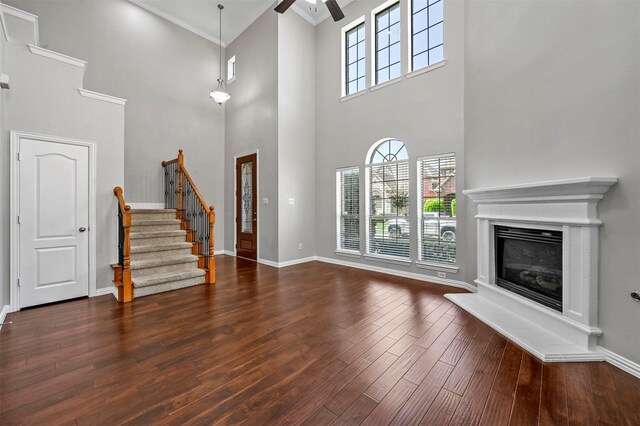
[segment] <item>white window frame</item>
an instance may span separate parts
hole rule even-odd
[[[343,98],[347,96],[346,91],[347,67],[346,69],[346,36],[347,32],[360,25],[365,23],[365,15],[362,16],[353,21],[341,29],[341,97]],[[348,96],[353,96],[362,93],[366,92],[367,87],[366,80],[367,82],[366,70],[365,73],[365,88],[362,90]],[[366,48],[367,39],[366,32],[366,24],[365,26],[365,50]],[[365,55],[365,65],[367,61],[367,59]]]
[[[371,54],[370,62],[371,64],[371,70],[370,87],[372,88],[378,85],[385,85],[390,82],[402,79],[402,54],[400,58],[400,70],[401,68],[400,76],[381,83],[377,83],[376,74],[376,48],[377,44],[376,37],[376,15],[380,12],[398,3],[400,7],[400,16],[402,16],[403,2],[399,0],[388,0],[372,10],[370,14],[370,32],[372,41],[370,50]],[[402,19],[400,19],[400,25],[402,28]],[[402,44],[402,39],[399,43]],[[402,50],[401,45],[399,50]]]
[[[419,157],[416,162],[417,180],[416,178],[417,186],[417,233],[418,249],[416,266],[431,269],[441,270],[445,271],[458,272],[458,242],[456,237],[456,264],[451,264],[431,262],[423,260],[422,247],[423,230],[424,224],[423,207],[424,203],[423,184],[422,162],[426,160],[430,160],[453,157],[456,171],[456,180],[458,173],[458,168],[457,157],[455,153],[449,152],[435,155]],[[458,206],[456,202],[456,217],[455,215],[456,229],[459,222],[457,216]],[[457,193],[457,180],[456,182],[456,195]]]
[[[236,57],[234,54],[227,62],[227,84],[231,83],[235,81],[236,75],[236,71],[235,67],[236,63]]]
[[[446,10],[445,5],[448,3],[442,0],[443,12],[443,42],[442,46],[443,50],[443,58],[439,61],[421,68],[415,69],[413,67],[413,53],[412,49],[413,35],[413,0],[407,0],[407,37],[408,53],[407,58],[408,62],[407,67],[407,73],[406,77],[409,78],[441,67],[446,64],[446,53],[445,32]]]
[[[361,201],[361,193],[360,193],[362,178],[362,169],[358,166],[350,166],[336,169],[336,238],[335,253],[342,254],[355,255],[360,256],[362,252],[362,236],[360,231],[361,227],[361,212],[362,214],[360,199]],[[352,250],[343,248],[340,246],[341,236],[341,225],[340,220],[343,216],[341,211],[342,205],[342,194],[341,177],[343,172],[354,170],[358,171],[358,215],[357,213],[358,221],[358,250]]]

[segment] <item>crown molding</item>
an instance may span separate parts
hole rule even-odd
[[[126,103],[126,99],[124,99],[92,91],[80,88],[78,90],[81,96],[94,99],[99,100],[124,106]]]
[[[81,68],[85,68],[87,62],[76,58],[46,49],[33,45],[28,45],[29,50],[34,54],[52,59],[72,65]]]
[[[199,36],[216,44],[220,45],[224,48],[226,48],[225,44],[221,42],[221,40],[204,32],[185,22],[166,12],[162,11],[147,3],[141,0],[127,0],[130,2],[177,25]]]

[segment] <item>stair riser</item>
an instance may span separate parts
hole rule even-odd
[[[186,248],[181,248],[177,249],[160,251],[150,252],[135,253],[131,253],[131,261],[146,260],[157,259],[173,257],[178,256],[188,255],[192,254],[192,249],[188,247]]]
[[[133,246],[150,245],[160,245],[172,243],[185,242],[185,235],[179,235],[177,236],[161,237],[143,238],[139,238],[131,239],[131,243]]]
[[[175,224],[157,225],[149,225],[131,224],[131,232],[144,232],[163,231],[167,231],[180,230],[180,222]]]
[[[193,268],[197,268],[197,260],[195,261],[183,263],[168,265],[162,265],[154,267],[139,269],[131,270],[132,279],[135,281],[135,278],[164,273],[181,271],[188,270]]]
[[[166,283],[144,287],[138,288],[134,288],[134,297],[141,297],[149,295],[192,286],[203,284],[205,277],[199,277],[176,281],[170,283]]]
[[[176,219],[176,212],[154,212],[152,213],[132,213],[132,222],[148,220],[167,220]]]

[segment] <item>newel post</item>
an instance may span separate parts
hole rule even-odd
[[[177,213],[178,219],[182,220],[184,219],[183,210],[183,172],[182,167],[183,169],[184,161],[183,150],[179,148],[178,161],[178,186]]]
[[[208,218],[209,216],[209,252],[208,269],[207,284],[214,284],[216,280],[216,270],[214,254],[214,231],[215,215],[214,208],[212,205],[209,209]]]
[[[130,235],[131,219],[130,206],[126,205],[124,209],[123,216],[124,239],[123,250],[122,281],[122,285],[117,289],[119,290],[118,299],[121,302],[130,302],[133,298],[133,290],[131,277],[130,260]]]

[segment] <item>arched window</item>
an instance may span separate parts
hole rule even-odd
[[[366,192],[367,196],[366,222],[367,226],[367,253],[370,254],[409,258],[409,238],[410,232],[409,209],[409,166],[407,149],[403,142],[395,139],[385,139],[374,144],[369,151],[366,158],[367,168],[367,188]]]

